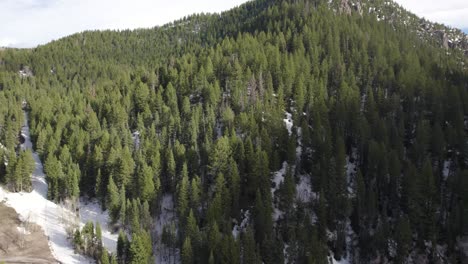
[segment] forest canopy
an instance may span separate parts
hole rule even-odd
[[[183,263],[325,263],[332,257],[358,263],[385,259],[397,264],[420,258],[432,262],[462,263],[467,257],[458,242],[468,235],[468,72],[462,63],[467,61],[460,52],[447,50],[414,34],[411,27],[379,21],[369,12],[345,14],[326,1],[279,1],[257,0],[218,15],[194,15],[162,27],[129,31],[92,31],[79,33],[31,50],[0,50],[0,132],[1,152],[0,181],[16,192],[30,188],[31,154],[18,148],[25,101],[34,148],[43,162],[49,188],[48,199],[59,201],[84,196],[97,199],[110,214],[112,223],[120,230],[116,259],[100,253],[95,259],[127,263],[148,263],[161,254]],[[168,205],[174,222],[158,229],[157,224]],[[93,235],[93,225],[81,232]],[[27,69],[30,74],[17,74]]]

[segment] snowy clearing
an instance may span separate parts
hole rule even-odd
[[[49,245],[52,251],[54,258],[63,263],[71,264],[78,263],[93,263],[94,261],[81,255],[75,253],[71,242],[68,240],[67,229],[78,226],[83,226],[88,220],[101,222],[103,234],[103,242],[106,247],[114,253],[116,249],[117,236],[109,233],[107,226],[107,222],[108,218],[107,214],[102,212],[97,204],[91,203],[80,206],[80,221],[78,222],[75,214],[62,205],[58,205],[51,201],[47,200],[47,193],[48,187],[46,181],[42,163],[37,153],[33,151],[33,157],[35,161],[35,168],[32,175],[32,181],[33,191],[29,193],[24,192],[18,193],[11,193],[0,187],[0,198],[9,206],[16,210],[22,221],[31,222],[35,223],[42,227],[49,240]],[[28,116],[25,111],[25,124],[21,132],[26,141],[21,145],[21,149],[32,149],[32,145],[28,123]]]
[[[154,226],[155,226],[156,247],[156,251],[155,263],[163,263],[161,264],[170,263],[180,263],[180,257],[179,250],[172,250],[162,242],[162,236],[164,229],[164,227],[168,226],[172,223],[177,224],[177,218],[174,209],[174,200],[172,194],[166,194],[162,196],[161,207],[161,211],[159,216],[155,218]],[[174,231],[177,233],[177,230]]]
[[[305,203],[312,201],[310,200],[312,199],[316,199],[316,194],[312,191],[312,187],[310,179],[310,176],[306,175],[302,175],[301,174],[299,183],[296,186],[296,197],[300,202]]]
[[[91,201],[86,201],[83,199],[81,199],[79,208],[80,220],[80,227],[83,227],[86,223],[90,221],[95,223],[99,222],[101,226],[102,232],[102,241],[107,250],[111,251],[112,253],[116,253],[118,234],[114,232],[114,234],[110,232],[110,227],[108,226],[109,220],[109,216],[107,211],[102,212],[100,204],[95,200]]]

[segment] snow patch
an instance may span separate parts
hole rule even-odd
[[[447,180],[448,176],[449,176],[450,172],[451,161],[450,160],[446,160],[445,162],[444,160],[443,169],[443,176],[444,180]]]
[[[157,238],[156,245],[156,263],[180,263],[179,259],[180,255],[178,251],[174,252],[162,242],[162,236],[164,229],[164,227],[168,226],[172,223],[176,223],[177,219],[175,215],[174,206],[174,202],[172,194],[166,194],[162,197],[160,213],[156,218],[154,223],[155,229],[155,237]]]
[[[286,118],[284,119],[283,120],[288,131],[289,136],[293,135],[292,134],[292,129],[293,125],[292,114],[288,112],[286,112]]]
[[[54,258],[63,263],[93,263],[90,259],[74,253],[73,245],[68,239],[67,230],[67,226],[71,226],[75,225],[73,214],[66,210],[62,207],[46,199],[44,195],[40,191],[44,189],[41,181],[37,174],[33,174],[33,186],[34,190],[30,193],[10,193],[3,190],[3,198],[8,206],[12,207],[19,215],[21,221],[26,222],[32,222],[37,224],[42,227],[49,241],[49,245],[51,249]],[[47,191],[47,184],[45,188]]]
[[[136,131],[132,133],[132,137],[134,144],[135,149],[138,150],[140,146],[140,132],[138,131]]]
[[[53,257],[62,263],[72,264],[85,263],[93,263],[94,261],[79,254],[75,254],[73,246],[69,239],[67,231],[73,230],[73,228],[84,225],[85,221],[91,220],[100,222],[102,226],[104,245],[114,253],[117,237],[110,234],[107,228],[107,214],[101,212],[100,208],[95,204],[84,205],[80,207],[82,216],[79,219],[74,211],[68,209],[69,207],[62,204],[57,204],[51,201],[47,200],[47,195],[48,187],[46,181],[42,163],[37,153],[33,151],[33,158],[35,162],[35,168],[32,174],[32,181],[33,191],[29,193],[24,192],[18,193],[10,193],[4,190],[0,186],[0,198],[9,206],[16,210],[22,221],[35,223],[42,227],[49,241],[49,245],[51,249]],[[28,149],[32,150],[32,145],[28,123],[28,114],[24,111],[25,120],[25,124],[22,128],[21,133],[26,141],[20,147],[24,150]]]
[[[275,223],[284,215],[284,212],[279,209],[280,208],[275,207],[273,211],[273,219]]]
[[[241,210],[241,216],[242,220],[240,224],[238,224],[234,225],[232,232],[232,234],[236,240],[238,238],[240,233],[244,231],[247,227],[250,221],[250,211],[248,210],[245,211]]]
[[[355,180],[356,168],[356,164],[355,159],[348,156],[346,158],[346,165],[345,170],[346,168],[347,182],[347,186],[348,194],[350,197],[354,197],[355,195]]]
[[[168,194],[165,194],[162,199],[161,206],[161,212],[159,216],[157,218],[155,223],[157,235],[161,236],[162,235],[164,226],[168,225],[173,221],[175,220],[174,208],[174,204],[172,195]]]
[[[284,179],[288,165],[287,161],[283,162],[282,167],[281,169],[274,173],[273,179],[274,187],[271,188],[272,196],[273,196],[275,192],[279,189],[280,184],[284,181]]]
[[[273,178],[272,181],[274,183],[272,188],[271,189],[272,197],[275,198],[275,194],[279,189],[280,185],[284,182],[284,178],[286,174],[288,166],[288,164],[285,160],[282,165],[282,168],[273,174]],[[278,208],[277,203],[277,199],[273,199],[273,211],[272,215],[275,222],[279,220],[279,218],[283,216],[285,214]]]
[[[81,228],[88,222],[99,223],[101,227],[102,233],[102,240],[103,244],[107,249],[113,253],[116,253],[117,242],[118,238],[118,234],[111,233],[109,223],[110,223],[109,216],[107,211],[102,211],[101,207],[98,202],[94,200],[92,201],[85,201],[83,198],[80,202],[79,210],[80,226]]]
[[[345,229],[346,235],[346,239],[345,237],[346,243],[346,256],[343,256],[340,260],[336,260],[333,253],[331,253],[331,255],[329,259],[329,263],[338,264],[348,264],[353,263],[353,255],[355,251],[354,245],[353,241],[354,241],[356,235],[352,229],[350,221],[346,221],[346,231]],[[336,232],[333,233],[329,232],[333,235],[334,235],[336,239]],[[327,229],[327,234],[329,231]]]
[[[311,199],[315,199],[316,198],[316,194],[312,191],[312,187],[309,175],[301,175],[300,178],[299,182],[296,186],[296,198],[301,202],[305,203],[311,201]]]

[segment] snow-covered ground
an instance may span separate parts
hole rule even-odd
[[[175,214],[174,207],[174,203],[173,196],[169,194],[165,194],[162,198],[160,215],[156,218],[154,224],[155,228],[156,246],[156,254],[155,263],[163,263],[161,264],[170,263],[180,263],[180,255],[178,251],[172,252],[167,246],[162,243],[162,236],[164,227],[177,222],[177,218]],[[171,254],[174,252],[175,256]]]
[[[97,205],[92,203],[80,206],[81,221],[77,224],[77,218],[74,213],[69,210],[64,206],[56,204],[54,202],[47,200],[47,191],[48,189],[42,164],[37,153],[33,151],[33,157],[35,161],[35,169],[32,175],[32,181],[33,191],[29,193],[24,192],[18,193],[11,193],[0,187],[0,199],[15,210],[19,214],[22,221],[28,221],[33,222],[41,226],[49,240],[49,245],[53,255],[60,262],[69,264],[80,263],[93,263],[91,259],[75,253],[72,245],[68,238],[66,228],[71,226],[84,225],[88,220],[99,221],[102,227],[104,244],[110,250],[115,252],[116,246],[117,236],[109,233],[107,226],[108,215],[103,213]],[[27,121],[29,116],[25,112],[25,123],[21,132],[26,141],[20,146],[23,150],[28,149],[32,149],[32,143],[30,139],[30,133]]]
[[[132,137],[134,144],[135,149],[137,149],[138,150],[140,146],[140,132],[138,131],[134,131],[136,132],[132,133]]]
[[[289,136],[293,135],[292,134],[292,129],[293,125],[292,114],[288,112],[286,112],[286,118],[284,119],[283,120],[285,124],[288,131]]]
[[[250,220],[250,211],[248,210],[245,211],[241,210],[241,215],[242,219],[240,223],[241,224],[238,224],[234,225],[232,232],[232,235],[237,239],[242,232],[246,229],[249,224]]]
[[[446,160],[443,165],[443,176],[444,180],[447,180],[448,177],[450,172],[451,161],[450,160]]]
[[[284,178],[286,174],[288,168],[288,164],[285,160],[282,165],[282,168],[274,173],[273,172],[273,177],[272,182],[273,180],[274,185],[271,189],[271,193],[273,198],[272,203],[273,201],[273,219],[276,223],[284,214],[284,212],[279,209],[276,197],[276,193],[279,189],[281,184],[284,182]]]
[[[281,169],[273,174],[273,180],[271,180],[275,183],[274,187],[271,188],[272,196],[274,196],[274,193],[279,189],[280,185],[284,180],[284,179],[288,165],[288,163],[287,162],[283,162],[282,167]]]
[[[352,229],[350,220],[347,220],[346,223],[345,235],[346,235],[345,239],[346,243],[346,255],[341,258],[340,260],[336,260],[333,253],[331,252],[329,259],[329,263],[334,264],[346,264],[353,263],[354,255],[355,253],[356,255],[356,235]],[[336,232],[334,232],[332,236],[335,236],[333,239],[337,238],[336,237]],[[328,229],[327,232],[329,232]]]
[[[116,253],[117,242],[118,238],[118,234],[110,232],[111,228],[108,226],[109,220],[109,216],[107,211],[102,212],[100,204],[95,200],[91,201],[85,201],[83,198],[80,202],[79,210],[80,220],[80,227],[83,227],[86,223],[90,221],[95,223],[99,222],[101,226],[102,234],[102,240],[104,247],[113,253]]]
[[[311,199],[316,199],[316,195],[317,194],[312,191],[312,187],[310,177],[309,175],[301,175],[298,183],[296,186],[296,196],[297,200],[301,202],[306,203],[311,201]]]
[[[345,167],[347,178],[347,188],[349,197],[351,198],[355,197],[355,183],[356,167],[356,163],[354,158],[352,163],[351,160],[351,159],[348,155],[346,158],[346,167]]]

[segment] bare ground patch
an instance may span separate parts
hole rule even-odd
[[[15,210],[0,202],[0,262],[11,263],[57,263],[53,256],[49,247],[48,240],[43,231],[38,225],[27,222],[22,222]]]

